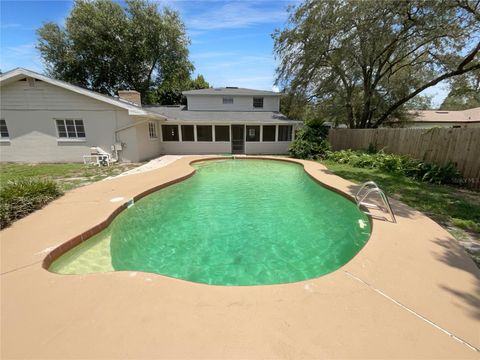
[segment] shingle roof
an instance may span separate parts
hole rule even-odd
[[[460,111],[427,110],[418,111],[413,121],[416,122],[439,122],[437,123],[446,122],[459,122],[463,123],[468,122],[480,122],[480,107],[476,108]]]
[[[254,123],[273,123],[277,124],[282,123],[290,124],[299,123],[298,121],[290,120],[284,115],[278,112],[258,111],[197,111],[187,110],[185,106],[151,106],[146,108],[150,111],[166,116],[168,121],[202,122],[219,122]]]
[[[231,95],[258,96],[256,95],[263,96],[281,96],[282,94],[277,92],[261,90],[233,87],[224,87],[222,88],[213,88],[194,90],[185,91],[181,94],[188,95]]]

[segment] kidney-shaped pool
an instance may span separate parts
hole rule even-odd
[[[125,270],[150,272],[201,283],[220,285],[254,285],[287,283],[318,277],[336,270],[350,260],[366,243],[370,235],[370,223],[366,215],[344,197],[323,187],[308,176],[301,165],[282,161],[262,160],[215,160],[193,164],[197,171],[192,177],[147,196],[119,214],[106,229],[63,254],[50,265],[49,270],[63,274],[76,274]]]

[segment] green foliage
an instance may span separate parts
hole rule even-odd
[[[63,28],[52,22],[47,23],[37,30],[38,38],[37,46],[51,76],[105,94],[113,95],[120,89],[134,89],[140,92],[145,102],[159,102],[156,96],[158,87],[163,90],[181,88],[190,81],[190,74],[193,70],[193,66],[188,57],[189,40],[187,36],[185,26],[178,13],[166,7],[159,11],[156,4],[147,0],[127,0],[125,8],[111,0],[76,0]]]
[[[328,160],[324,162],[331,171],[344,178],[358,183],[373,180],[389,195],[418,210],[423,212],[438,222],[447,225],[450,232],[452,226],[456,226],[460,228],[480,233],[480,193],[463,189],[459,189],[453,186],[434,184],[413,179],[397,172],[391,173],[375,168],[358,168],[348,164],[342,164]]]
[[[416,180],[421,181],[438,184],[444,184],[451,183],[455,180],[461,178],[460,174],[452,163],[442,166],[421,161],[422,160],[413,159],[405,155],[387,154],[382,151],[372,153],[350,150],[343,150],[334,152],[328,152],[326,157],[328,160],[342,164],[348,164],[354,167],[377,169],[390,173],[400,174]]]
[[[24,178],[22,179],[8,181],[0,190],[0,229],[7,227],[14,221],[21,218],[42,207],[54,199],[63,194],[55,182],[47,180],[32,179]]]
[[[195,79],[189,79],[185,81],[165,82],[160,86],[156,89],[150,93],[149,103],[153,103],[163,105],[177,105],[182,103],[186,103],[186,98],[185,100],[181,92],[188,90],[193,90],[209,88],[210,86],[208,82],[204,78],[202,75],[198,75]]]
[[[379,0],[330,0],[320,1],[306,0],[296,7],[292,7],[288,25],[282,30],[274,32],[274,49],[279,62],[277,83],[308,103],[323,120],[336,124],[345,123],[354,128],[377,127],[387,120],[408,120],[410,107],[423,108],[428,107],[428,99],[416,97],[424,90],[443,80],[480,70],[479,54],[480,12],[474,1],[463,1],[450,0],[442,1],[426,0],[399,1]]]
[[[450,83],[450,92],[443,102],[440,107],[441,110],[462,110],[480,107],[480,70],[478,71],[469,73],[453,79]]]
[[[307,124],[296,133],[295,139],[289,147],[289,152],[292,157],[303,159],[315,159],[324,158],[327,153],[330,149],[330,145],[326,139],[329,130],[320,122],[312,123]]]

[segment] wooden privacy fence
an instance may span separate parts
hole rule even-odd
[[[367,149],[371,143],[379,150],[383,149],[386,153],[405,154],[414,158],[441,165],[451,162],[455,164],[457,168],[467,182],[477,188],[480,183],[480,128],[447,128],[413,129],[397,128],[399,129],[331,129],[329,133],[329,140],[334,150],[351,149]]]

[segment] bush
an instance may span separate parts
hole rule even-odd
[[[48,180],[43,180],[22,178],[17,180],[8,181],[0,190],[0,229],[7,227],[14,221],[19,219],[40,208],[63,194],[55,182]]]
[[[329,141],[323,140],[318,143],[304,140],[296,140],[289,146],[289,151],[290,155],[296,158],[305,159],[315,159],[324,158],[326,153],[330,148]]]
[[[454,179],[460,178],[460,174],[453,164],[449,163],[443,166],[423,162],[423,161],[411,158],[405,155],[387,154],[382,151],[372,153],[350,150],[343,150],[334,152],[327,152],[327,158],[332,161],[340,163],[348,164],[355,167],[364,168],[376,168],[389,173],[398,173],[417,180],[427,182],[440,184],[441,183],[452,183]]]
[[[330,145],[326,139],[329,130],[321,123],[311,123],[306,125],[297,132],[295,139],[289,147],[289,152],[292,157],[303,159],[314,159],[325,158],[330,149]]]

